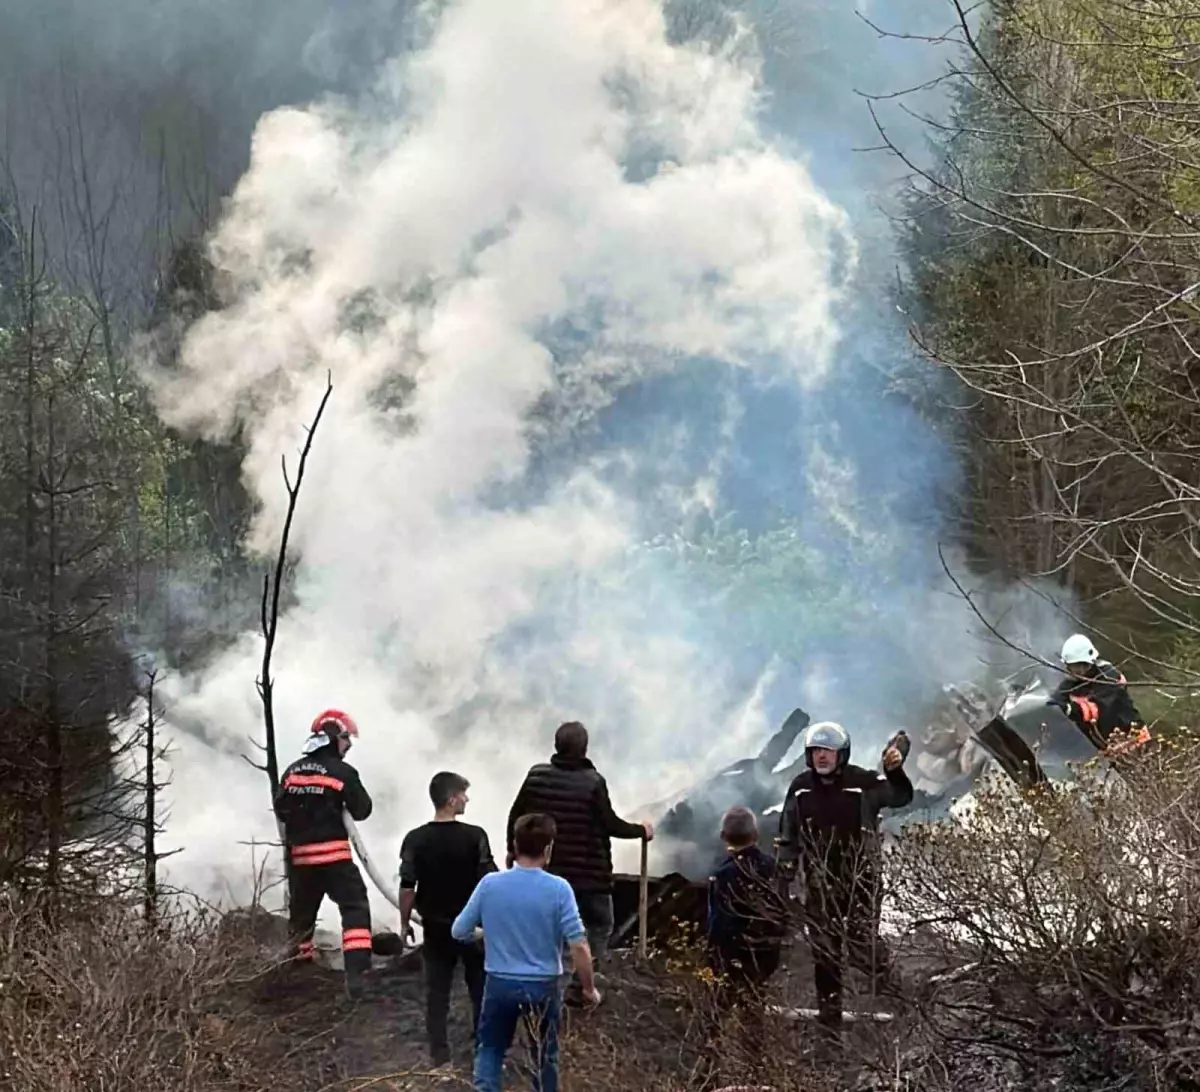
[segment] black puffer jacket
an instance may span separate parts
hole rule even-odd
[[[643,838],[645,833],[642,825],[621,820],[613,810],[605,780],[588,758],[570,759],[555,754],[549,763],[537,764],[529,770],[510,811],[505,839],[509,852],[513,850],[513,829],[517,819],[524,814],[541,813],[553,816],[557,827],[557,835],[548,871],[567,880],[577,894],[600,894],[612,892],[613,874],[610,838]]]

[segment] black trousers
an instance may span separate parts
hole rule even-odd
[[[614,928],[614,907],[611,893],[584,892],[576,894],[576,901],[592,957],[593,970],[606,960],[610,941]],[[569,977],[564,980],[564,1003],[574,1006],[582,1005],[582,984],[577,970],[573,969]],[[564,957],[569,957],[569,946],[564,945]]]
[[[291,938],[301,958],[311,958],[313,953],[313,935],[320,906],[326,896],[330,897],[339,908],[343,930],[343,952],[347,984],[357,981],[371,965],[371,921],[367,891],[359,870],[352,860],[321,865],[293,865],[291,870],[289,924]]]
[[[819,1023],[829,1029],[841,1028],[843,1014],[843,966],[847,964],[865,974],[877,992],[888,988],[893,982],[891,955],[879,932],[882,890],[878,883],[872,880],[844,885],[810,885],[807,892],[806,925],[813,956]]]
[[[708,968],[712,976],[704,1018],[705,1042],[701,1060],[701,1085],[705,1088],[714,1084],[721,1059],[732,1053],[721,1043],[726,1024],[732,1023],[736,1046],[740,1047],[744,1072],[756,1074],[763,1072],[766,1055],[765,1028],[765,998],[767,982],[778,968],[781,958],[781,946],[772,944],[752,949],[741,945],[727,948],[710,946],[707,956]]]
[[[433,1065],[440,1065],[450,1060],[448,1037],[448,1017],[451,992],[456,968],[461,962],[472,1007],[472,1029],[477,1030],[485,980],[483,948],[475,943],[466,944],[455,941],[450,934],[450,923],[426,922],[423,927],[422,951],[425,975],[427,1032]]]

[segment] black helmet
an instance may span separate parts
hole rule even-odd
[[[808,728],[805,735],[805,757],[808,768],[813,768],[811,749],[819,748],[837,751],[838,759],[835,771],[839,771],[849,763],[851,749],[851,739],[846,729],[836,722],[827,721],[816,723]]]

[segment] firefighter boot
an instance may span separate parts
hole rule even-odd
[[[365,995],[365,982],[371,959],[371,952],[355,950],[346,952],[344,958],[346,996],[352,1001],[356,1002],[363,999]]]

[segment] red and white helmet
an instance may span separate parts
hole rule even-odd
[[[360,735],[357,725],[353,718],[343,711],[331,708],[323,711],[316,716],[311,725],[310,734],[314,736],[325,735],[331,740],[339,736],[356,738]]]

